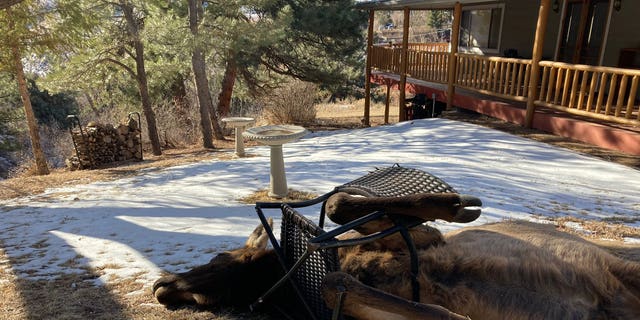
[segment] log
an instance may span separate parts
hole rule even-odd
[[[435,320],[447,319],[456,320],[467,320],[469,318],[451,311],[441,306],[436,305],[413,302],[363,284],[352,276],[342,272],[334,272],[327,275],[324,279],[321,287],[323,298],[328,307],[332,308],[336,303],[341,293],[344,298],[342,306],[344,314],[360,319],[380,320],[393,319],[412,319]]]
[[[399,197],[363,197],[353,196],[343,192],[339,192],[333,195],[326,201],[325,208],[327,216],[337,224],[345,224],[356,219],[377,211],[384,211],[388,214],[392,214],[416,217],[428,221],[439,219],[451,222],[467,223],[476,220],[482,211],[478,208],[467,208],[471,207],[478,207],[483,204],[478,198],[466,195],[461,195],[453,193],[423,193]],[[368,234],[382,230],[391,225],[389,220],[375,221],[364,225],[356,230],[364,234]]]

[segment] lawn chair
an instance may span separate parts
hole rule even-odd
[[[389,167],[377,169],[362,177],[337,187],[333,191],[311,200],[293,203],[283,203],[261,202],[256,203],[256,211],[268,235],[286,274],[251,307],[254,308],[265,302],[268,296],[288,281],[289,281],[312,320],[339,319],[342,299],[338,298],[337,306],[327,307],[321,295],[321,286],[323,278],[329,273],[339,271],[337,248],[368,243],[398,232],[402,235],[410,252],[413,295],[413,301],[419,301],[419,285],[417,277],[419,267],[417,254],[414,243],[408,231],[409,229],[425,222],[422,218],[404,216],[388,215],[383,211],[377,211],[327,232],[323,229],[325,221],[325,206],[328,198],[339,192],[368,197],[397,197],[423,193],[457,193],[452,187],[442,180],[421,170],[403,167],[396,165]],[[393,220],[394,226],[383,231],[355,239],[337,240],[337,236],[365,223],[381,218],[386,215]],[[262,210],[279,208],[282,212],[281,241],[277,241]],[[322,203],[318,224],[301,215],[296,209]]]

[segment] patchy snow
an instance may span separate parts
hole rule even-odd
[[[252,205],[241,204],[237,199],[269,186],[269,151],[268,147],[247,148],[248,153],[257,156],[223,161],[209,161],[157,170],[144,171],[138,176],[112,181],[48,190],[45,194],[0,202],[0,244],[10,260],[0,262],[0,279],[8,279],[11,273],[23,278],[44,279],[67,273],[82,273],[88,268],[100,271],[101,276],[92,281],[102,284],[122,278],[134,278],[149,285],[164,271],[178,272],[206,262],[216,253],[242,245],[246,237],[259,222]],[[588,219],[624,217],[623,221],[640,221],[640,171],[486,128],[444,119],[427,119],[365,129],[314,133],[297,142],[284,145],[284,152],[289,188],[323,194],[378,167],[390,166],[395,163],[424,170],[442,178],[461,193],[477,196],[484,201],[483,214],[473,225],[508,219],[537,220],[536,216],[555,217],[568,215]],[[438,227],[445,232],[464,225],[437,222]],[[306,208],[303,212],[311,217],[317,212],[317,208]],[[276,210],[266,212],[278,219]],[[626,224],[639,227],[639,222]],[[637,238],[628,242],[640,242]]]

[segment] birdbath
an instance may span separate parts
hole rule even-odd
[[[242,157],[245,155],[244,150],[244,146],[242,133],[244,128],[254,123],[254,118],[246,117],[228,117],[220,120],[230,127],[235,128],[235,152],[237,156]]]
[[[270,190],[268,196],[276,198],[283,198],[287,196],[288,192],[284,164],[282,145],[286,143],[291,142],[300,138],[306,134],[307,130],[303,127],[291,125],[267,125],[269,126],[254,127],[246,130],[242,135],[248,139],[253,140],[261,144],[270,146]]]

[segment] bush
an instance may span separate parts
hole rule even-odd
[[[200,116],[197,104],[187,103],[180,108],[176,107],[174,103],[165,103],[155,107],[156,121],[161,142],[165,148],[183,147],[196,144],[201,143],[202,139],[202,135],[200,125]]]
[[[52,168],[61,168],[65,166],[65,158],[74,153],[74,148],[72,139],[68,130],[59,128],[55,125],[49,126],[41,125],[39,129],[40,141],[43,150],[49,167]],[[5,155],[5,162],[10,165],[0,171],[0,176],[9,177],[36,175],[37,172],[31,145],[31,141],[28,132],[22,132],[17,138],[22,148],[10,152]]]
[[[318,89],[317,85],[299,80],[294,80],[262,97],[261,100],[264,106],[262,116],[271,124],[298,124],[302,125],[314,122],[316,115],[316,111],[314,107],[318,94]]]

